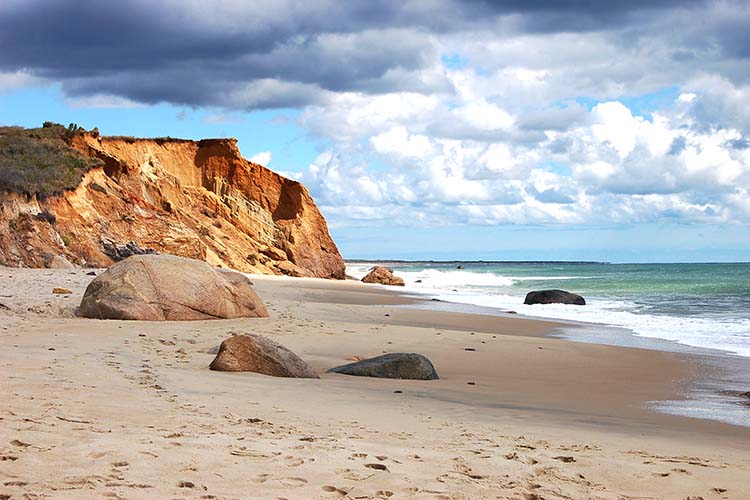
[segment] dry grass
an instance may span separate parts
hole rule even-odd
[[[85,131],[72,123],[69,127],[47,122],[41,128],[27,129],[20,127],[0,127],[0,191],[9,191],[44,197],[60,193],[65,190],[77,187],[83,175],[92,168],[101,165],[101,161],[86,157],[69,146],[71,138]]]

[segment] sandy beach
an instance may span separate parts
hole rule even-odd
[[[690,355],[573,342],[547,336],[560,326],[555,322],[430,310],[392,289],[355,282],[253,275],[256,290],[270,311],[271,318],[185,322],[133,322],[80,319],[73,314],[91,277],[82,271],[1,268],[0,275],[0,371],[3,404],[0,408],[0,499],[158,498],[261,499],[395,498],[436,499],[750,499],[750,428],[657,413],[646,408],[650,401],[681,399],[684,385],[700,375],[700,364]],[[293,350],[322,375],[319,380],[276,378],[249,373],[220,373],[207,370],[213,356],[207,352],[233,333],[261,333]],[[418,352],[431,359],[441,378],[435,381],[382,380],[324,373],[354,356],[371,357],[386,352]],[[72,295],[52,295],[52,287],[70,288]]]

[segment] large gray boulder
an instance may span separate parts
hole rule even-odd
[[[244,275],[235,272],[219,271],[202,261],[169,255],[147,255],[132,256],[113,265],[89,284],[85,292],[78,312],[79,316],[102,319],[139,320],[195,320],[249,317],[268,317],[267,310],[252,287],[252,283]]]
[[[329,369],[328,373],[337,373],[349,375],[382,378],[428,380],[439,379],[437,372],[429,359],[422,355],[414,353],[390,353]]]
[[[303,378],[318,378],[314,371],[300,358],[294,353],[283,346],[263,336],[251,334],[237,335],[223,341],[220,346],[217,355],[210,365],[210,370],[237,372],[253,372],[278,377]]]
[[[581,296],[573,293],[561,290],[543,290],[541,291],[533,291],[528,293],[525,298],[524,304],[530,305],[537,304],[551,304],[556,303],[578,305],[586,305],[585,299]]]

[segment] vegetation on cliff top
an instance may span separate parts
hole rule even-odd
[[[86,131],[73,123],[67,127],[46,121],[41,128],[27,129],[20,127],[0,127],[0,190],[44,197],[60,193],[65,190],[77,187],[85,173],[92,168],[101,165],[101,160],[86,157],[70,147],[71,140],[78,134]]]

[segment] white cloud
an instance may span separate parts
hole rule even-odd
[[[214,125],[224,125],[228,124],[235,125],[244,123],[244,118],[235,115],[223,113],[215,114],[208,115],[202,118],[202,122],[207,124]]]
[[[67,97],[66,100],[67,105],[74,109],[81,108],[96,108],[100,109],[121,108],[128,109],[145,107],[143,104],[123,97],[112,95],[96,94],[87,96],[75,97]]]
[[[382,223],[423,224],[475,223],[480,224],[592,224],[670,220],[728,222],[746,220],[750,207],[736,186],[750,186],[750,148],[735,148],[731,145],[748,138],[738,128],[705,128],[696,121],[697,108],[706,96],[705,92],[689,99],[684,91],[647,118],[637,115],[623,103],[615,100],[596,104],[577,125],[561,131],[550,130],[533,141],[525,142],[518,122],[508,113],[493,113],[500,108],[472,97],[447,104],[401,95],[351,98],[359,104],[336,109],[307,110],[306,120],[318,130],[341,130],[331,149],[312,164],[302,179],[315,184],[315,195],[320,196],[336,224]],[[475,129],[503,123],[503,135],[453,139],[429,133],[439,124],[442,130],[465,126],[473,120]],[[364,119],[378,104],[391,103],[369,120]],[[378,157],[380,166],[369,166],[368,158]],[[341,123],[352,126],[344,132]]]
[[[260,152],[255,154],[249,158],[249,161],[255,163],[265,166],[267,166],[270,164],[272,157],[272,153],[268,151],[263,151],[265,152]]]
[[[41,80],[24,71],[17,71],[13,72],[0,72],[0,94],[11,92],[11,91],[41,83]]]

